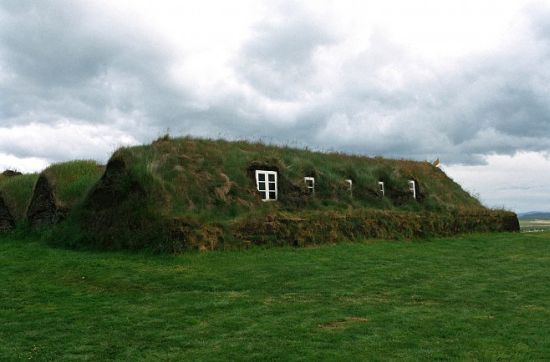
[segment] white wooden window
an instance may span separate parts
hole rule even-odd
[[[379,193],[383,198],[385,195],[385,187],[384,182],[380,182],[382,181],[378,182],[378,187]]]
[[[410,179],[408,183],[409,186],[409,190],[412,194],[413,198],[416,199],[416,185],[415,181],[411,180]]]
[[[352,192],[352,188],[353,182],[351,179],[346,179],[346,183],[348,184],[348,189],[351,195]]]
[[[304,181],[307,189],[312,195],[315,191],[315,181],[314,177],[304,177]]]
[[[263,201],[272,201],[277,200],[278,195],[277,178],[277,171],[256,170],[255,172],[257,189],[259,192]]]

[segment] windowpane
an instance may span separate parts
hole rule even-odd
[[[312,177],[304,177],[305,185],[307,189],[310,193],[312,193],[314,192],[315,184],[315,179]]]
[[[415,181],[411,180],[409,182],[409,189],[412,194],[413,198],[417,199],[416,198],[416,185]]]
[[[277,175],[274,171],[260,170],[256,170],[256,186],[261,196],[263,201],[272,200],[277,200]]]

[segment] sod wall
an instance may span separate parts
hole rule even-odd
[[[344,240],[371,239],[415,239],[475,232],[519,232],[519,223],[516,215],[512,212],[491,210],[477,210],[459,211],[447,213],[433,213],[425,212],[419,213],[372,210],[365,209],[345,212],[317,212],[296,215],[286,214],[281,214],[263,219],[244,219],[237,222],[232,226],[236,238],[250,244],[263,244],[277,245],[286,244],[302,246],[323,243],[334,243]]]
[[[73,234],[79,234],[85,237],[76,243],[103,249],[148,249],[161,252],[180,253],[189,250],[227,250],[248,248],[253,245],[276,246],[302,246],[370,239],[408,240],[468,233],[495,232],[519,232],[519,223],[515,213],[501,210],[466,210],[443,214],[426,212],[419,213],[365,209],[359,209],[345,212],[330,211],[295,213],[281,213],[259,217],[251,217],[241,218],[228,223],[203,223],[188,217],[176,217],[170,218],[152,217],[145,223],[141,222],[127,223],[124,228],[108,219],[94,219],[103,225],[90,225],[93,229],[104,231],[92,236],[90,233],[72,229]],[[73,246],[75,239],[70,239]]]

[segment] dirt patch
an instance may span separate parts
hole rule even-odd
[[[40,175],[34,189],[32,197],[27,212],[27,219],[32,227],[37,227],[55,224],[64,219],[67,213],[66,209],[58,206],[53,190],[46,176]]]
[[[358,317],[346,317],[345,319],[324,323],[319,325],[319,328],[327,330],[335,330],[344,329],[356,324],[369,322],[370,321],[366,318]]]
[[[15,227],[15,220],[11,213],[10,213],[9,209],[4,201],[4,200],[0,195],[0,232],[3,232],[11,230]]]

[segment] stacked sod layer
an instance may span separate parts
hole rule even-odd
[[[35,227],[54,224],[64,219],[72,208],[83,200],[89,190],[99,179],[105,169],[94,161],[72,161],[52,165],[46,169],[38,176],[27,211],[27,219],[31,226]]]
[[[176,139],[162,138],[150,145],[119,149],[111,158],[104,173],[57,239],[70,243],[81,243],[107,248],[150,248],[158,250],[179,251],[189,248],[228,248],[244,242],[265,243],[269,235],[280,243],[303,244],[315,239],[320,242],[351,239],[345,231],[350,222],[361,225],[352,236],[403,237],[445,234],[449,218],[457,221],[465,211],[478,214],[450,232],[515,229],[503,227],[503,218],[515,218],[514,214],[495,213],[486,209],[440,170],[429,163],[315,152],[243,142],[216,141],[186,138]],[[278,172],[278,201],[263,203],[256,189],[255,170],[269,170]],[[371,231],[387,219],[414,220],[410,222],[394,222],[384,233]],[[331,237],[321,236],[327,232],[315,220],[340,223],[330,227]],[[315,193],[309,193],[303,177],[315,177]],[[293,236],[296,228],[306,228],[308,236],[299,241]],[[408,188],[408,180],[415,180],[417,199],[413,198]],[[385,196],[380,195],[377,189],[379,180],[385,183]],[[407,231],[408,227],[426,229],[426,233]],[[353,192],[348,191],[347,178],[353,181]],[[276,222],[278,231],[268,228]],[[372,218],[381,222],[363,223]],[[436,219],[434,215],[444,215],[444,220]],[[442,226],[426,228],[430,223]]]
[[[499,210],[458,210],[446,213],[424,212],[413,213],[409,212],[375,210],[371,209],[359,209],[343,212],[326,211],[303,213],[298,217],[282,213],[275,216],[262,219],[251,219],[241,220],[233,225],[233,232],[244,246],[252,244],[271,245],[291,244],[300,246],[324,243],[335,243],[343,239],[350,240],[370,238],[383,239],[404,239],[423,238],[437,236],[447,236],[460,233],[475,232],[514,232],[519,230],[519,223],[516,215],[511,212]],[[217,240],[207,240],[211,243]]]
[[[13,229],[18,224],[25,222],[25,212],[30,201],[35,183],[39,174],[27,174],[23,175],[19,173],[11,172],[4,172],[0,177],[0,231],[5,231]]]

